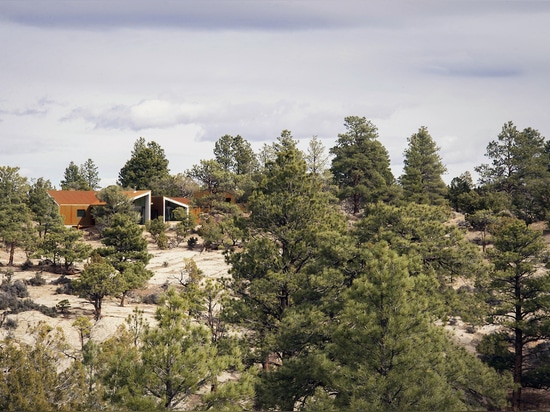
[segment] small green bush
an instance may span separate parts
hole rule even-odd
[[[144,304],[148,304],[155,305],[159,304],[160,300],[160,294],[158,293],[154,293],[144,296],[142,301]]]
[[[3,325],[5,329],[12,330],[16,329],[18,325],[18,324],[17,320],[12,318],[8,318]]]
[[[187,241],[188,247],[189,249],[193,249],[196,245],[198,242],[198,238],[196,237],[190,237]]]
[[[42,286],[46,284],[46,281],[42,275],[42,273],[40,272],[36,272],[34,277],[28,280],[28,283],[32,286]]]

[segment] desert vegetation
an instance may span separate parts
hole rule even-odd
[[[158,144],[138,138],[127,163],[121,168],[118,185],[100,189],[98,196],[106,203],[93,211],[99,223],[98,228],[66,228],[47,192],[53,185],[43,178],[27,181],[15,166],[0,166],[0,236],[6,249],[2,252],[0,379],[0,410],[491,410],[544,408],[544,393],[550,386],[550,285],[548,244],[545,233],[550,205],[550,144],[535,129],[518,130],[510,121],[487,147],[488,163],[475,168],[481,179],[475,184],[468,170],[444,184],[445,165],[426,126],[408,137],[402,176],[393,177],[388,152],[379,141],[376,126],[363,117],[349,116],[335,146],[327,150],[315,136],[304,153],[288,130],[256,154],[242,136],[223,135],[214,145],[214,159],[202,160],[185,172],[171,176],[165,152]],[[198,220],[176,208],[174,224],[153,219],[142,226],[122,191],[126,189],[151,189],[154,194],[187,197],[202,190],[192,202],[203,210]],[[91,159],[79,167],[70,162],[60,186],[64,188],[99,189],[99,173]],[[229,191],[238,203],[225,202]]]

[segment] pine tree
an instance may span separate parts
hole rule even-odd
[[[343,294],[343,308],[338,315],[332,343],[329,347],[330,358],[335,360],[332,369],[332,398],[325,398],[324,409],[328,406],[353,410],[455,410],[504,405],[507,382],[471,355],[455,346],[440,327],[436,326],[430,310],[431,303],[429,297],[416,293],[429,279],[422,279],[423,273],[411,277],[408,269],[411,263],[406,255],[400,257],[382,242],[360,252],[365,254],[363,272]]]
[[[507,122],[502,128],[497,140],[490,142],[487,148],[486,156],[491,160],[491,164],[484,164],[474,169],[479,173],[481,185],[491,191],[501,193],[506,196],[511,204],[511,211],[519,218],[529,223],[545,218],[550,207],[548,201],[550,174],[548,166],[550,162],[549,154],[546,149],[544,137],[535,129],[529,128],[519,131],[512,122]]]
[[[59,209],[53,200],[48,194],[48,190],[54,189],[53,188],[50,181],[42,178],[37,178],[39,179],[33,180],[29,190],[28,199],[28,205],[32,213],[32,220],[38,224],[37,228],[40,238],[44,237],[52,228],[64,224],[59,213]]]
[[[521,408],[522,394],[522,386],[525,386],[524,372],[529,369],[531,350],[535,343],[539,343],[542,338],[546,337],[549,325],[548,318],[550,314],[550,273],[545,269],[541,269],[541,255],[546,247],[541,233],[526,226],[522,220],[506,220],[494,231],[494,248],[490,248],[487,252],[494,267],[485,286],[491,297],[492,318],[494,323],[499,324],[511,338],[513,349],[513,377],[515,385],[512,398],[512,405],[516,411]]]
[[[139,190],[145,190],[149,189],[150,183],[153,179],[162,178],[169,176],[169,171],[168,166],[169,162],[162,147],[154,141],[148,142],[141,136],[135,143],[130,158],[121,169],[119,173],[118,183],[124,188]]]
[[[60,182],[61,190],[82,190],[86,191],[88,190],[92,190],[85,178],[81,173],[81,168],[71,161],[64,173],[64,179]]]
[[[73,282],[74,289],[78,292],[79,296],[86,298],[93,304],[94,310],[94,314],[96,321],[100,319],[102,314],[102,304],[105,297],[114,295],[120,292],[120,279],[116,270],[111,264],[96,254],[92,259],[90,263],[86,264],[79,278]]]
[[[292,408],[293,400],[306,396],[310,390],[296,381],[287,380],[288,376],[311,378],[305,366],[316,360],[319,352],[318,343],[322,342],[327,332],[322,320],[328,317],[328,309],[342,284],[342,277],[336,269],[345,257],[346,243],[340,239],[346,230],[342,216],[333,211],[335,199],[320,190],[320,182],[307,172],[307,166],[302,152],[297,149],[296,143],[288,131],[284,131],[273,147],[274,158],[268,162],[264,178],[249,200],[250,215],[249,238],[243,245],[243,250],[231,253],[228,258],[232,278],[227,285],[236,298],[226,309],[226,317],[249,329],[248,345],[254,349],[251,354],[251,361],[263,363],[257,387],[257,407],[266,408],[277,405],[283,409]]]
[[[28,205],[28,198],[29,186],[26,178],[19,175],[19,167],[0,166],[0,237],[4,242],[9,253],[8,266],[13,266],[14,262],[15,250],[18,247],[23,247],[27,250],[33,249],[35,241],[36,233],[34,226],[31,220],[31,212]]]
[[[112,216],[110,225],[103,230],[102,235],[102,243],[106,246],[97,249],[97,252],[107,260],[110,264],[114,266],[119,273],[118,279],[121,296],[121,306],[124,306],[124,301],[126,296],[129,291],[143,286],[153,274],[150,270],[145,268],[151,257],[147,250],[147,241],[143,235],[143,227],[136,223],[132,217],[125,214],[116,213]]]
[[[418,132],[412,135],[408,140],[408,147],[404,153],[404,172],[399,181],[403,189],[404,199],[411,202],[438,205],[445,203],[445,197],[447,193],[447,188],[441,176],[447,171],[438,153],[439,149],[431,137],[426,127],[421,127]]]
[[[98,190],[100,186],[99,185],[100,180],[99,175],[98,168],[91,158],[88,158],[79,168],[79,173],[86,183],[90,190]]]
[[[394,183],[394,178],[390,168],[390,162],[388,153],[384,146],[378,141],[378,132],[376,127],[364,117],[351,116],[345,118],[346,133],[339,134],[336,146],[330,149],[330,153],[334,155],[332,162],[331,171],[338,186],[340,199],[351,202],[353,215],[357,215],[366,204],[391,199],[395,191],[392,187]]]
[[[171,409],[176,407],[196,393],[199,388],[212,380],[211,372],[217,356],[216,348],[212,344],[208,329],[200,325],[193,324],[188,316],[189,302],[171,288],[157,309],[155,317],[158,323],[156,327],[148,327],[144,332],[140,349],[143,371],[143,375],[147,378],[141,383],[145,389],[145,393],[152,395],[159,400],[160,406]]]

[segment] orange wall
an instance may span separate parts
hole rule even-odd
[[[64,224],[74,226],[91,226],[95,224],[91,214],[91,206],[87,205],[62,205],[60,208],[60,215],[62,215],[64,219]],[[77,217],[77,210],[85,210],[85,217]]]

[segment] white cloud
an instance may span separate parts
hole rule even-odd
[[[48,177],[57,182],[69,161],[82,162],[89,157],[97,161],[104,181],[114,181],[138,136],[159,142],[167,150],[173,172],[183,171],[199,160],[212,157],[213,142],[224,134],[240,135],[258,145],[275,139],[283,129],[289,129],[297,139],[306,140],[317,134],[329,148],[343,128],[343,118],[349,115],[365,116],[379,127],[380,139],[390,152],[394,170],[398,176],[407,137],[424,124],[439,145],[451,178],[481,162],[487,143],[496,137],[503,123],[512,119],[520,128],[531,126],[550,138],[550,124],[546,112],[550,55],[548,17],[550,2],[376,1],[348,0],[340,1],[168,1],[114,0],[106,1],[0,1],[0,38],[10,39],[1,43],[0,164],[19,164],[31,175]]]

